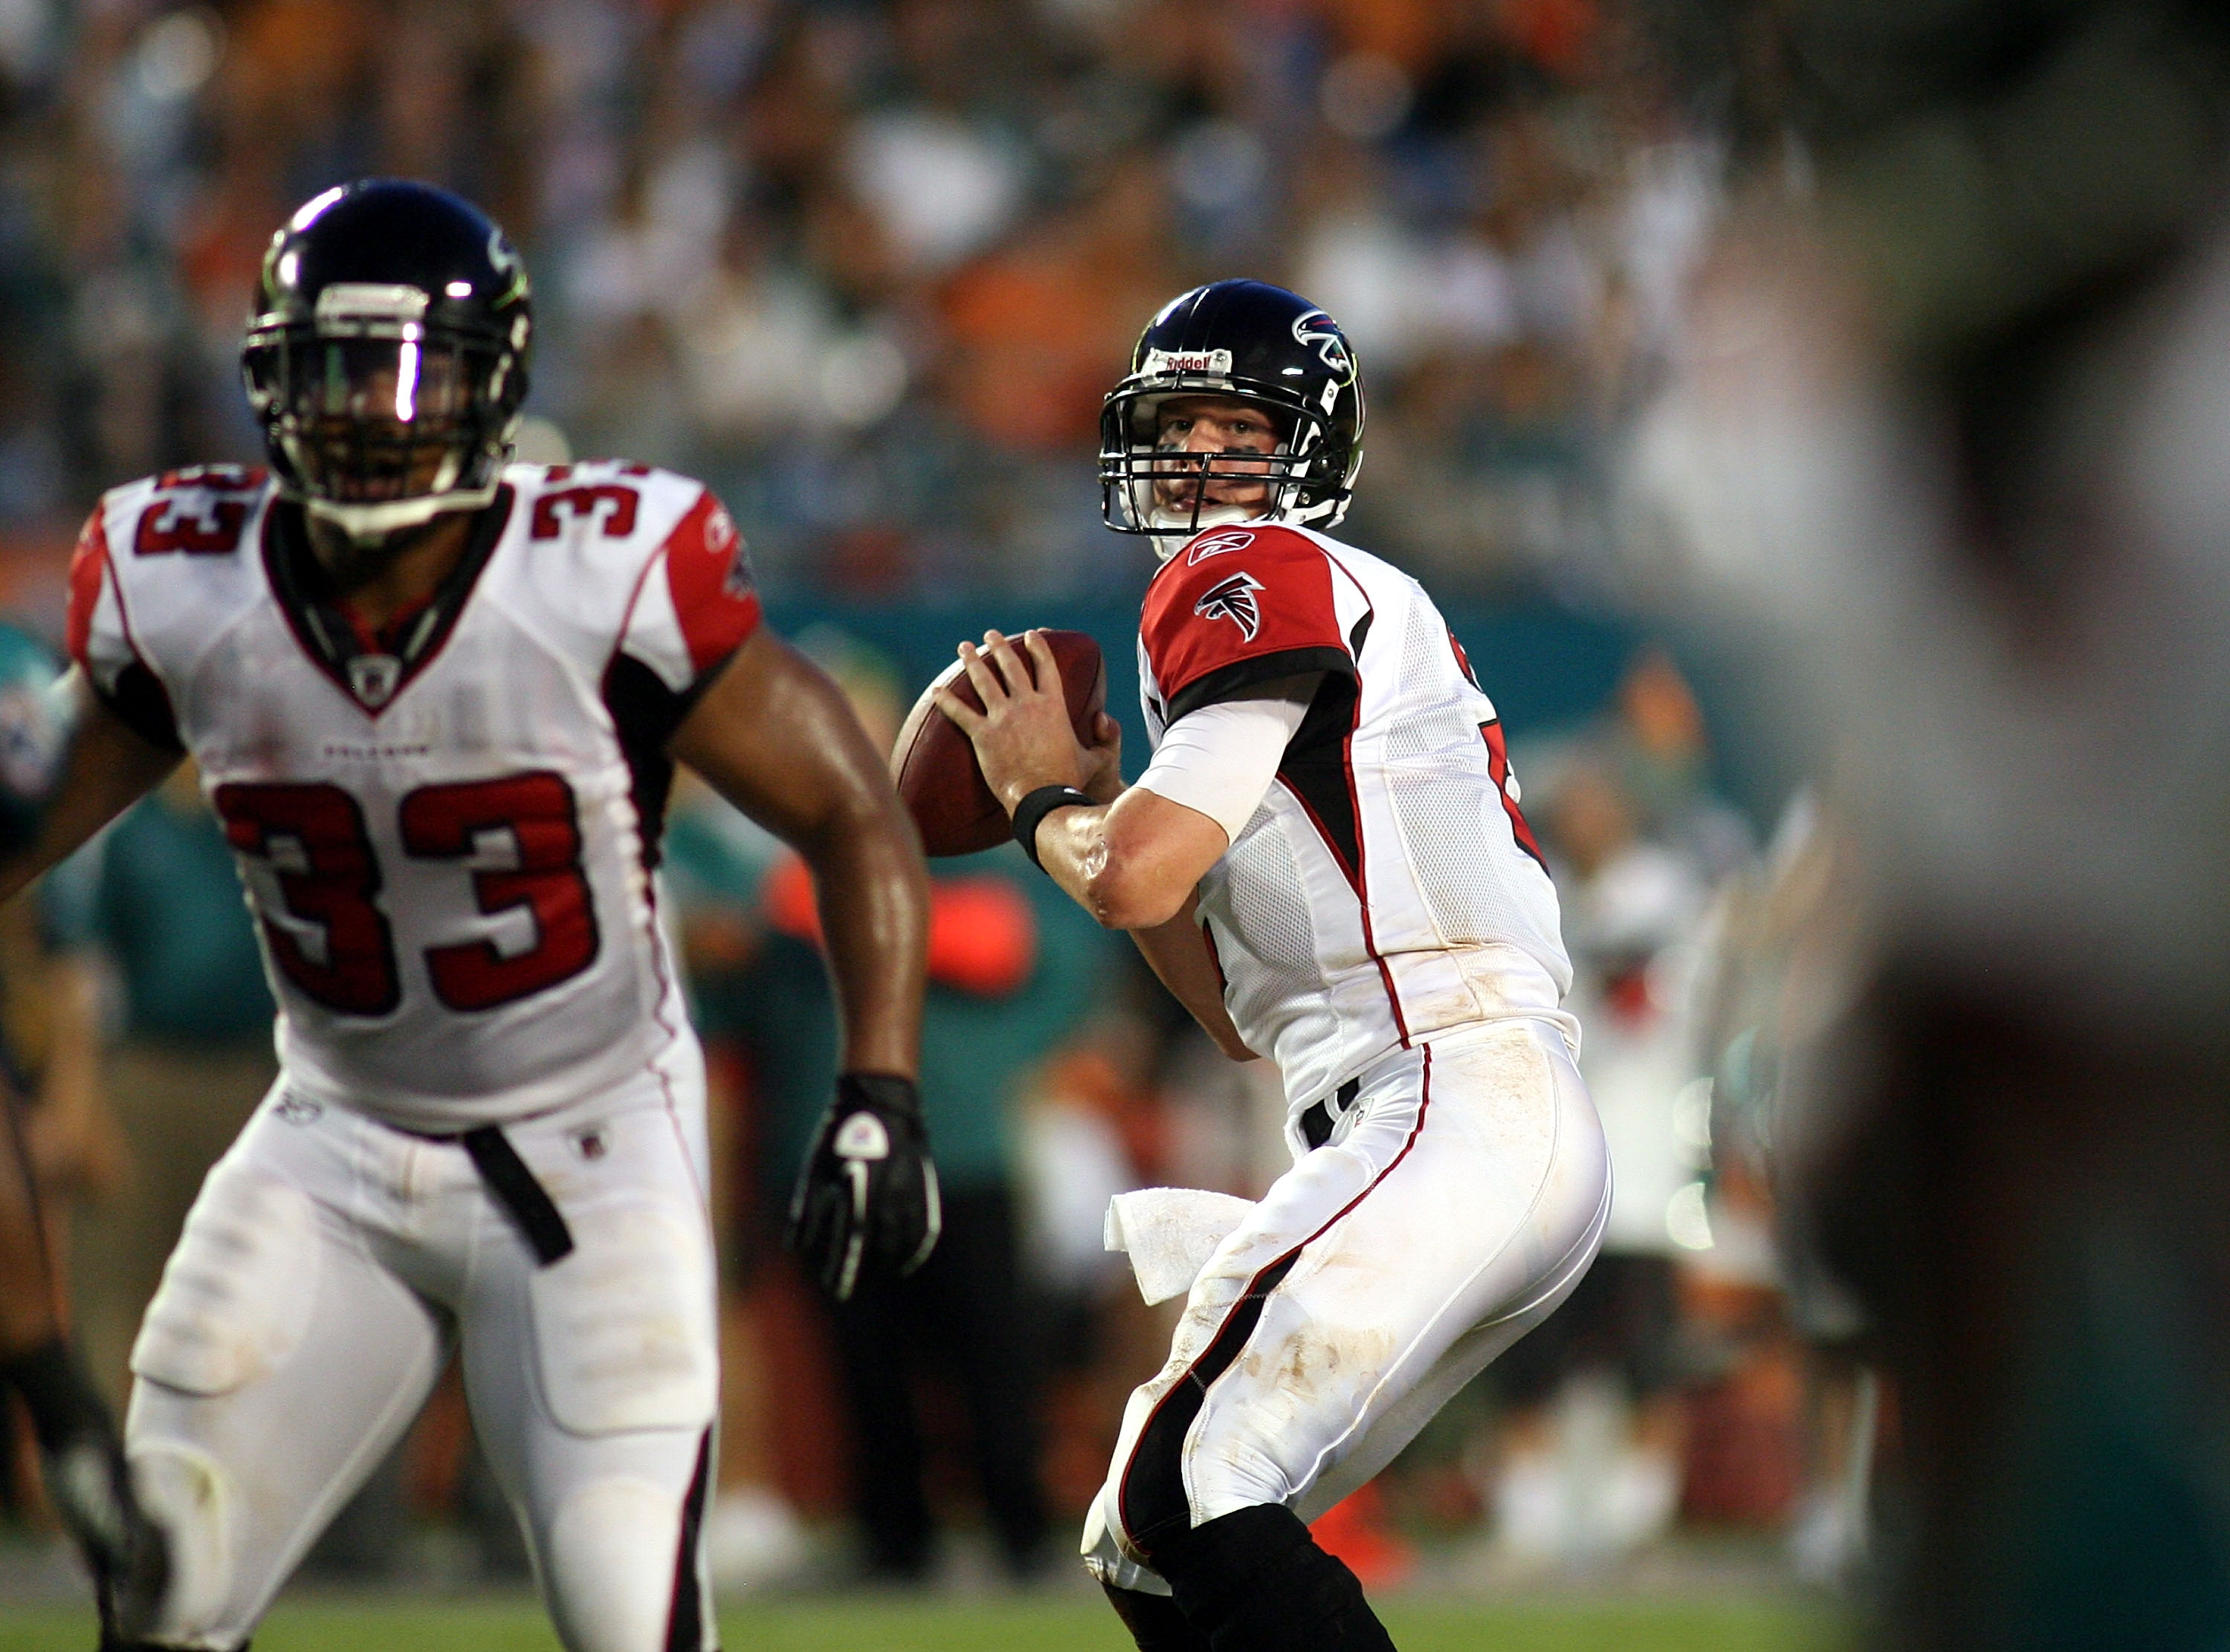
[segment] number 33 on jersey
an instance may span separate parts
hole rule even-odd
[[[457,571],[430,606],[374,638],[311,595],[298,516],[261,472],[216,467],[168,474],[113,491],[87,521],[72,567],[68,646],[108,705],[146,738],[189,750],[237,854],[280,1006],[280,1053],[297,1089],[416,1128],[445,1130],[516,1116],[674,1060],[685,1022],[649,885],[671,768],[663,748],[695,696],[759,623],[760,606],[729,514],[699,483],[638,466],[510,466]]]

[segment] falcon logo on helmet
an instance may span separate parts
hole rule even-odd
[[[1305,346],[1313,345],[1320,360],[1330,370],[1341,387],[1352,382],[1356,374],[1355,363],[1343,333],[1327,312],[1318,309],[1295,319],[1292,327],[1295,341]]]
[[[1245,640],[1251,642],[1260,632],[1261,617],[1255,594],[1266,588],[1250,575],[1242,571],[1228,577],[1202,595],[1195,606],[1195,614],[1211,620],[1229,619],[1238,626]]]

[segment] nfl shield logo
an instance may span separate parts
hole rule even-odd
[[[377,710],[386,704],[398,687],[402,670],[400,661],[394,656],[382,653],[358,655],[347,661],[347,674],[351,694],[367,709]]]

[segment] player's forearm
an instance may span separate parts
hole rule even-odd
[[[911,830],[893,799],[888,809],[867,819],[837,822],[796,845],[814,873],[829,966],[841,1014],[843,1070],[914,1076],[918,1070],[929,919],[929,886],[926,872]]]
[[[1177,916],[1157,927],[1131,930],[1131,938],[1155,974],[1228,1057],[1240,1061],[1255,1060],[1258,1053],[1247,1047],[1228,1013],[1223,1000],[1223,983],[1197,919],[1196,902],[1189,899]]]
[[[184,754],[150,743],[110,711],[86,684],[81,672],[74,667],[60,689],[75,700],[72,731],[59,776],[31,845],[0,862],[0,900],[9,899],[82,845],[173,770]]]
[[[796,847],[815,875],[823,935],[843,1021],[843,1064],[848,1070],[916,1074],[928,929],[928,877],[912,824],[893,793],[883,762],[834,682],[797,652],[763,628],[740,648],[685,718],[668,748],[731,802]]]
[[[1157,928],[1180,916],[1202,877],[1228,846],[1221,827],[1197,812],[1134,786],[1107,807],[1060,808],[1046,816],[1036,832],[1039,862],[1057,884],[1105,927],[1135,931]]]

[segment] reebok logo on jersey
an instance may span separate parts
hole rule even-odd
[[[1228,530],[1208,535],[1195,542],[1187,556],[1187,565],[1194,565],[1208,557],[1244,548],[1254,543],[1255,534],[1244,530]]]
[[[1260,630],[1260,611],[1254,595],[1266,588],[1251,575],[1241,570],[1220,582],[1198,599],[1194,614],[1210,620],[1230,618],[1239,627],[1245,640],[1251,642]]]

